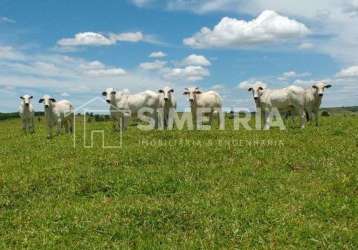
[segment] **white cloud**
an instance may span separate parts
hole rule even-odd
[[[159,70],[164,68],[167,63],[168,62],[164,61],[156,60],[157,61],[149,62],[145,62],[140,64],[140,68],[144,69],[145,70]]]
[[[303,24],[297,21],[278,14],[274,11],[266,10],[260,14],[257,18],[251,21],[239,20],[234,18],[224,17],[212,30],[206,27],[202,28],[200,32],[189,38],[184,39],[184,44],[194,48],[229,47],[239,47],[273,42],[302,37],[310,33],[310,30]]]
[[[14,49],[13,47],[9,46],[0,46],[0,60],[20,60],[24,58],[23,54],[20,52]]]
[[[109,68],[107,69],[101,69],[91,70],[87,71],[87,74],[91,76],[100,77],[107,77],[122,76],[126,74],[126,72],[124,69],[120,68]]]
[[[126,72],[124,69],[116,67],[109,67],[102,63],[103,62],[96,61],[92,61],[92,62],[81,64],[80,67],[83,71],[85,74],[96,77],[109,77],[122,76],[126,74]]]
[[[311,75],[311,74],[307,72],[301,73],[297,73],[294,71],[287,71],[289,72],[284,72],[282,75],[277,78],[278,80],[282,81],[286,81],[294,78],[303,77],[307,77]]]
[[[221,84],[216,84],[212,86],[211,87],[210,89],[218,91],[224,90],[225,88],[225,86]]]
[[[166,73],[164,77],[168,79],[175,80],[180,80],[197,81],[201,80],[210,75],[210,74],[209,70],[201,66],[187,66],[183,68],[173,68],[171,69],[167,72]]]
[[[0,23],[7,23],[12,24],[16,23],[16,21],[10,18],[3,16],[4,17],[0,17]]]
[[[211,64],[211,63],[205,56],[193,54],[191,55],[190,55],[183,60],[183,64],[186,65],[204,66],[210,66]]]
[[[265,88],[267,87],[266,83],[265,83],[261,81],[253,80],[254,79],[250,80],[243,81],[239,83],[238,88],[245,90],[249,89],[251,87],[260,86]]]
[[[101,34],[93,32],[82,32],[84,33],[80,33],[76,34],[74,38],[64,38],[58,41],[58,45],[63,46],[104,46],[113,45],[116,41],[105,36]]]
[[[164,52],[160,51],[156,51],[158,52],[153,52],[148,56],[151,58],[162,58],[167,56]]]
[[[91,32],[81,32],[83,33],[78,33],[72,38],[66,38],[60,39],[57,43],[58,45],[63,47],[82,46],[107,46],[115,44],[119,41],[132,42],[137,42],[143,40],[145,36],[141,32],[125,33],[116,34],[112,33],[108,36],[99,33]]]
[[[133,4],[134,4],[139,7],[142,7],[147,5],[151,3],[152,2],[154,1],[152,0],[131,0]]]
[[[110,36],[111,40],[117,41],[134,42],[138,42],[143,40],[144,39],[144,35],[140,32],[127,32],[129,33],[111,34]]]
[[[310,49],[314,48],[314,44],[313,44],[309,42],[305,42],[301,43],[298,47],[298,48],[303,50]]]
[[[60,96],[65,97],[69,97],[71,95],[66,92],[64,92],[60,94],[62,95]]]
[[[358,78],[358,65],[354,65],[356,66],[353,66],[343,69],[335,75],[337,76],[335,77],[342,78]]]

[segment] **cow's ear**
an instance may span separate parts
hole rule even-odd
[[[187,91],[185,91],[184,90],[183,95],[188,95],[190,93]]]
[[[48,99],[53,102],[55,102],[57,101],[53,98]]]
[[[22,96],[20,96],[20,99],[24,100],[24,97]]]
[[[174,89],[170,89],[169,92],[174,93]]]
[[[30,96],[30,99],[33,99],[33,96]]]
[[[253,88],[251,86],[248,90],[249,92],[253,90]]]
[[[161,88],[160,90],[159,88],[158,93],[164,93],[164,92]]]
[[[106,96],[107,94],[104,90],[102,93],[102,96]]]
[[[44,101],[44,99],[42,97],[40,100],[39,98],[39,103],[43,103]]]
[[[199,90],[196,90],[195,92],[196,94],[200,94],[203,93]]]
[[[330,84],[328,84],[324,87],[327,88],[331,88],[333,86]]]
[[[316,85],[312,85],[312,88],[317,89],[317,86]]]
[[[111,94],[114,95],[116,94],[116,91],[112,91]]]
[[[263,90],[265,89],[262,87],[257,88],[262,91]]]

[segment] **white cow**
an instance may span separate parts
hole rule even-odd
[[[215,91],[201,92],[199,88],[197,87],[192,87],[188,88],[185,88],[184,95],[188,96],[188,99],[190,103],[191,111],[193,118],[194,125],[196,128],[197,124],[197,120],[198,116],[197,112],[199,108],[209,108],[210,110],[210,123],[212,123],[213,114],[216,113],[219,115],[219,124],[221,124],[221,117],[220,115],[222,107],[222,99],[220,95],[216,92]]]
[[[110,104],[111,115],[117,124],[119,128],[127,129],[128,125],[128,119],[133,116],[134,117],[138,117],[138,112],[143,108],[151,109],[152,111],[153,118],[155,121],[157,128],[158,124],[158,117],[157,112],[159,108],[159,94],[153,91],[148,90],[140,93],[134,94],[130,94],[124,91],[116,91],[112,88],[109,88],[101,94],[106,97],[106,102]],[[119,123],[122,119],[122,124]]]
[[[25,132],[29,132],[33,133],[34,131],[34,119],[35,113],[33,107],[33,106],[31,103],[31,99],[33,99],[33,96],[25,95],[20,97],[21,101],[20,108],[19,106],[19,111],[20,117],[22,121],[22,127]]]
[[[52,128],[55,127],[57,128],[57,135],[61,134],[61,130],[64,126],[66,132],[71,133],[73,132],[74,112],[74,108],[72,104],[67,100],[62,100],[57,102],[55,99],[45,94],[39,101],[39,103],[43,103],[44,105],[45,116],[47,124],[48,134],[48,138],[52,138]]]
[[[124,123],[124,119],[120,119],[123,118],[123,113],[120,112],[117,106],[117,100],[118,102],[120,96],[120,92],[118,92],[113,88],[107,88],[106,90],[102,92],[102,97],[103,95],[106,99],[106,102],[111,106],[109,107],[111,118],[112,116],[113,124],[113,129],[119,131],[122,127],[126,127],[123,123]],[[121,123],[122,120],[122,124]]]
[[[319,126],[319,111],[322,100],[324,94],[324,90],[331,87],[333,85],[322,83],[324,82],[319,82],[315,84],[312,87],[305,90],[305,109],[307,113],[308,119],[309,120],[311,120],[313,115],[315,116],[315,117],[316,126]]]
[[[168,126],[170,111],[175,111],[176,109],[176,102],[174,94],[174,89],[169,87],[164,87],[163,89],[159,89],[158,92],[160,93],[160,97],[159,104],[160,108],[162,109],[160,113],[160,120],[163,124],[163,129],[168,128]]]
[[[256,85],[247,90],[252,92],[255,101],[256,107],[261,109],[261,110],[265,115],[265,124],[264,129],[266,130],[270,129],[271,124],[271,120],[274,108],[281,112],[287,112],[294,111],[301,116],[301,128],[304,128],[306,120],[304,106],[305,102],[304,97],[304,89],[300,87],[294,86],[290,86],[286,88],[280,89],[266,89],[264,86]]]

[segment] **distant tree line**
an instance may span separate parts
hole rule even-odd
[[[19,114],[18,112],[6,113],[1,113],[0,111],[0,120],[3,120],[15,118],[19,118]],[[35,116],[43,116],[44,114],[44,112],[35,112]]]

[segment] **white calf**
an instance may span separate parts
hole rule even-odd
[[[301,118],[301,128],[304,128],[306,119],[305,116],[304,103],[304,89],[296,86],[290,86],[286,88],[280,89],[265,89],[263,86],[257,85],[247,89],[252,92],[256,105],[265,115],[265,124],[264,129],[266,130],[270,129],[272,116],[274,108],[281,112],[286,112],[294,110]]]
[[[160,113],[160,121],[163,122],[163,129],[168,128],[168,126],[170,111],[175,111],[176,107],[176,102],[174,94],[174,89],[169,87],[164,87],[164,88],[157,91],[160,93],[160,97],[159,104],[160,108],[162,109]]]
[[[324,90],[331,87],[333,85],[322,83],[324,82],[320,82],[315,84],[310,88],[305,90],[305,109],[307,113],[308,119],[309,120],[311,120],[313,115],[315,116],[316,127],[317,126],[319,126],[319,111],[322,100],[324,94]]]
[[[62,127],[65,127],[65,131],[69,133],[73,133],[74,111],[74,107],[69,101],[65,100],[57,101],[53,98],[47,95],[46,95],[38,101],[39,103],[43,103],[44,105],[45,116],[47,124],[48,132],[48,138],[52,138],[52,128],[56,126],[57,128],[57,134],[58,136],[61,132]]]
[[[20,97],[21,101],[20,108],[19,106],[19,111],[20,117],[22,121],[22,127],[25,132],[29,132],[33,133],[34,131],[34,119],[35,113],[33,107],[31,103],[31,99],[33,99],[33,96],[25,95]]]
[[[218,112],[219,118],[219,124],[221,124],[221,117],[220,115],[222,107],[222,99],[218,93],[214,91],[202,92],[200,91],[198,87],[191,87],[189,88],[185,88],[185,90],[183,94],[188,96],[188,99],[190,103],[191,111],[193,118],[194,126],[197,127],[197,121],[198,115],[197,113],[198,109],[202,108],[206,108],[210,109],[210,123],[212,123],[213,114]]]

